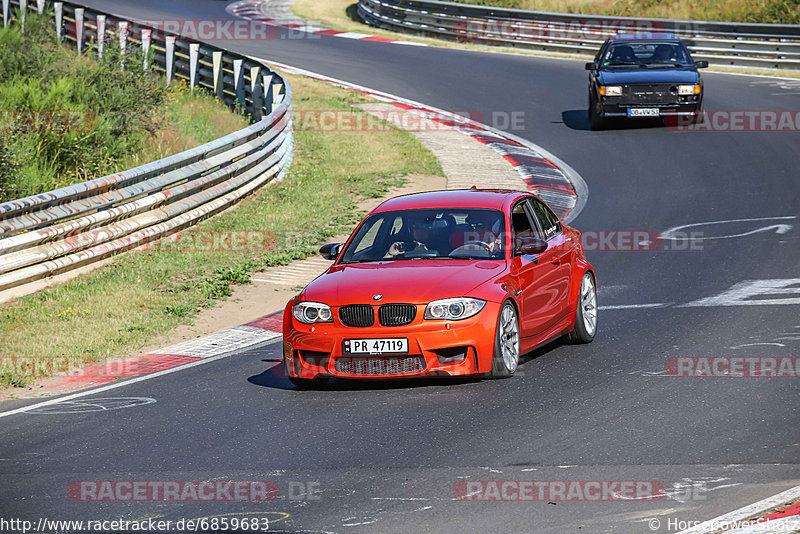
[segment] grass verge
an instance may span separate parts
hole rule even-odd
[[[243,247],[239,250],[196,246],[198,239],[179,239],[169,246],[162,245],[116,257],[112,263],[62,285],[0,306],[0,386],[24,387],[58,367],[132,353],[179,324],[190,322],[197,312],[230,294],[232,284],[248,283],[250,273],[271,265],[283,264],[316,253],[316,247],[327,238],[350,229],[363,215],[355,211],[356,202],[366,197],[381,197],[390,185],[399,185],[407,174],[443,175],[439,161],[410,134],[388,127],[379,131],[327,131],[315,129],[295,131],[295,161],[286,179],[255,192],[231,210],[201,223],[190,231],[194,237],[221,235],[237,232],[258,232],[261,248]],[[363,115],[350,104],[369,101],[366,96],[301,77],[287,76],[294,89],[294,111]]]
[[[408,33],[394,32],[367,25],[357,18],[357,3],[352,0],[299,0],[291,5],[293,12],[299,17],[328,26],[337,30],[350,32],[367,33],[378,36],[427,44],[431,46],[499,53],[509,53],[545,57],[551,57],[569,59],[590,60],[592,56],[575,54],[531,50],[512,47],[467,43],[419,36]],[[800,78],[800,72],[791,70],[764,69],[741,67],[717,66],[712,64],[709,71],[759,75],[764,76],[792,78]]]
[[[124,70],[119,69],[123,60],[118,46],[110,44],[99,61],[92,45],[82,56],[69,46],[60,44],[55,37],[51,14],[41,16],[30,13],[24,34],[16,23],[0,29],[0,187],[0,202],[36,194],[105,175],[190,148],[247,126],[246,118],[231,112],[221,103],[206,95],[191,95],[186,83],[179,83],[167,88],[162,77],[144,69],[142,51],[133,46],[125,53]]]

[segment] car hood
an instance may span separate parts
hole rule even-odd
[[[436,299],[464,296],[483,283],[502,274],[506,269],[506,261],[444,260],[420,259],[412,260],[336,265],[308,285],[300,296],[303,300],[319,302],[334,306],[356,303],[374,303],[373,296],[379,294],[383,296],[381,303],[398,302],[416,304],[424,304]]]
[[[603,70],[599,72],[598,80],[601,85],[676,83],[691,84],[697,83],[699,77],[696,71],[688,68],[684,69],[669,68],[645,69],[639,67],[632,69],[625,69]]]

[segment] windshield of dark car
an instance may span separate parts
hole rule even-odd
[[[685,65],[693,63],[685,49],[680,43],[667,41],[644,41],[638,42],[630,41],[611,44],[600,59],[602,67],[631,66],[653,67],[664,66]]]
[[[399,210],[374,214],[364,220],[343,252],[339,263],[353,263],[383,261],[409,260],[429,258],[468,259],[495,259],[504,258],[505,246],[505,227],[503,214],[500,210],[471,208],[438,208],[430,209]]]

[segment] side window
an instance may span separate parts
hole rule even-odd
[[[531,200],[531,205],[534,214],[537,219],[542,230],[543,236],[539,236],[545,239],[549,239],[561,232],[561,225],[557,217],[543,201],[533,198]]]
[[[374,245],[376,236],[377,236],[384,222],[384,218],[378,218],[362,235],[361,239],[358,243],[353,253],[356,254]]]
[[[600,66],[601,58],[603,57],[604,53],[607,49],[607,42],[605,45],[601,46],[600,50],[599,50],[594,59],[595,63]]]
[[[525,208],[527,200],[523,200],[515,205],[511,214],[511,219],[514,241],[514,250],[517,251],[521,245],[520,238],[525,237],[537,237],[538,231],[532,225]]]

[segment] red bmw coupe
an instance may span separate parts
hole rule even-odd
[[[564,334],[573,343],[590,343],[595,336],[597,315],[596,283],[593,268],[585,258],[580,232],[563,224],[541,199],[524,191],[472,190],[424,192],[392,198],[374,209],[357,227],[345,244],[327,244],[319,250],[324,257],[335,260],[330,268],[304,288],[285,308],[283,325],[284,355],[287,376],[298,387],[313,387],[332,377],[361,379],[478,375],[510,378],[516,371],[520,355]]]

